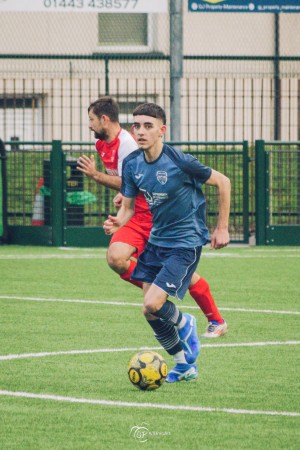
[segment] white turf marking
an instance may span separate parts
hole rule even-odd
[[[276,254],[246,254],[226,253],[203,253],[204,258],[205,257],[209,257],[226,258],[228,257],[233,258],[254,258],[258,259],[265,258],[294,258],[300,258],[300,251],[299,254],[287,254],[281,255],[279,252],[276,256]]]
[[[280,257],[289,258],[300,258],[300,249],[296,248],[297,249],[269,250],[253,250],[249,252],[242,253],[226,252],[227,251],[218,252],[211,250],[206,250],[203,252],[201,257],[209,257],[226,258],[230,257],[235,258],[276,258]],[[62,253],[50,254],[0,254],[0,260],[28,260],[55,259],[84,259],[97,258],[102,259],[106,258],[106,249],[98,249],[92,253],[90,249],[88,253],[76,253],[78,254],[71,253],[69,254],[64,251]],[[60,248],[60,250],[77,250],[79,249],[64,248]]]
[[[76,255],[72,254],[42,254],[44,255],[34,254],[19,255],[15,254],[17,255],[0,255],[0,260],[33,260],[54,259],[89,259],[94,258],[105,259],[106,257],[105,255],[97,254],[80,254]]]
[[[113,301],[104,301],[77,299],[69,299],[47,298],[34,297],[20,296],[8,296],[0,295],[0,299],[7,300],[33,301],[50,302],[75,303],[99,304],[115,306],[123,306],[142,307],[142,303],[121,302]],[[226,307],[222,308],[220,306],[219,310],[225,311],[259,313],[275,314],[279,314],[300,315],[300,312],[296,311],[272,310],[260,310],[248,308],[230,308]],[[199,310],[198,306],[192,306],[181,304],[180,308],[186,309]]]
[[[135,352],[145,350],[161,350],[163,347],[139,347],[131,348],[125,347],[123,348],[105,348],[101,349],[79,350],[60,351],[52,352],[27,353],[21,354],[0,355],[0,361],[5,361],[10,360],[30,358],[35,358],[51,356],[68,355],[90,354],[101,353],[128,352]],[[300,345],[300,341],[272,341],[268,342],[259,342],[237,343],[227,343],[205,344],[200,345],[203,348],[224,348],[247,347],[288,345]]]
[[[279,416],[300,417],[300,412],[271,411],[251,410],[224,408],[219,408],[195,406],[175,405],[161,404],[147,403],[129,402],[93,399],[72,397],[44,394],[37,394],[25,392],[17,392],[2,390],[0,390],[0,395],[14,397],[56,401],[73,403],[88,404],[108,406],[143,408],[148,408],[179,411],[178,410],[202,412],[213,412],[237,414]]]

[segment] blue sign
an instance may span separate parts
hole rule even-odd
[[[188,11],[191,12],[254,12],[277,13],[284,12],[289,13],[296,12],[300,12],[300,0],[188,0]]]

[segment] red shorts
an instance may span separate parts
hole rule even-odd
[[[130,220],[127,224],[122,227],[116,232],[114,234],[111,239],[110,244],[117,242],[120,242],[128,244],[136,248],[137,252],[131,256],[138,257],[142,253],[148,241],[152,226],[152,223],[143,223],[143,227],[142,227],[134,221]]]

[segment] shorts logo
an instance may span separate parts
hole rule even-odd
[[[167,172],[163,171],[157,171],[156,174],[157,179],[160,183],[161,184],[163,185],[167,183]]]
[[[135,177],[137,180],[141,178],[142,176],[143,178],[143,174],[136,174]]]
[[[166,286],[170,288],[176,288],[176,286],[174,284],[166,282]]]

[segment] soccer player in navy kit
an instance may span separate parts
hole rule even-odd
[[[164,110],[158,104],[146,103],[133,110],[134,120],[133,129],[140,149],[131,153],[123,162],[121,191],[123,195],[122,205],[116,217],[109,216],[104,225],[104,229],[107,234],[112,234],[128,222],[134,213],[134,202],[140,191],[144,194],[153,216],[153,224],[149,240],[143,253],[139,256],[137,265],[131,279],[143,282],[144,294],[144,315],[154,332],[156,338],[169,354],[173,355],[176,365],[168,374],[167,382],[189,381],[196,378],[198,374],[197,367],[195,362],[200,352],[200,343],[198,339],[194,317],[188,314],[183,314],[168,297],[176,297],[181,300],[185,295],[200,258],[202,247],[208,242],[209,236],[205,221],[205,199],[201,187],[204,183],[217,187],[219,195],[219,212],[217,226],[211,237],[211,247],[217,249],[225,247],[229,242],[228,226],[230,202],[230,181],[226,176],[200,163],[192,156],[178,151],[162,142],[166,127],[166,118]]]

